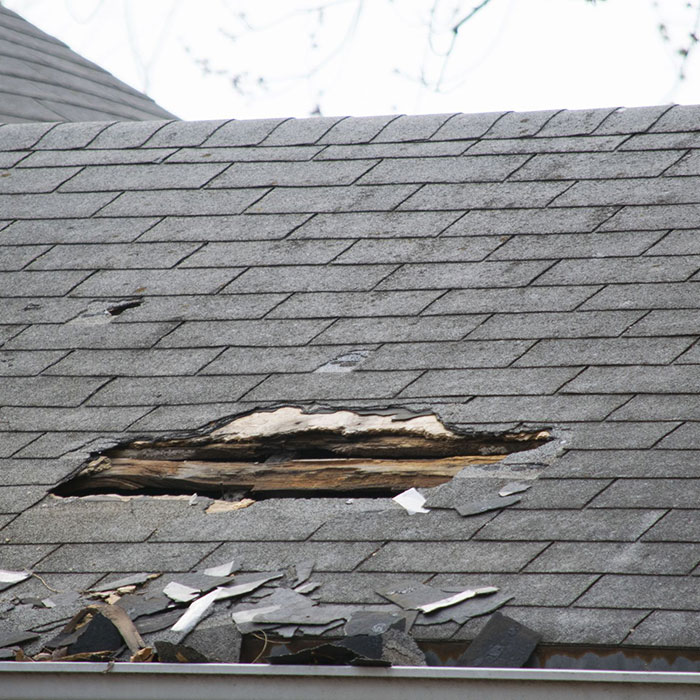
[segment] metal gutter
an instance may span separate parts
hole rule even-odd
[[[214,700],[326,700],[356,700],[360,698],[380,697],[384,700],[424,700],[433,694],[441,700],[502,700],[509,698],[520,700],[559,700],[564,697],[579,700],[620,700],[697,699],[700,694],[700,673],[684,673],[436,667],[394,667],[390,668],[295,666],[272,666],[260,664],[129,664],[38,662],[0,662],[0,699],[5,700],[96,700],[196,700],[203,698]]]

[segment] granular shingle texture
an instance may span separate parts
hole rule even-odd
[[[82,573],[85,580],[149,568],[174,573],[234,557],[249,572],[314,559],[323,600],[334,603],[380,602],[374,589],[412,579],[444,586],[495,585],[515,596],[503,610],[553,643],[688,646],[700,611],[700,398],[700,247],[700,188],[700,106],[507,114],[179,123],[171,127],[122,122],[98,129],[93,122],[51,127],[31,123],[0,126],[0,402],[0,535],[15,568],[32,567],[48,580]],[[518,504],[467,519],[446,508],[411,516],[388,499],[274,499],[215,516],[181,502],[66,499],[43,494],[103,445],[140,436],[192,430],[234,414],[280,404],[341,408],[398,407],[435,412],[451,425],[473,431],[548,427],[557,438],[550,451],[510,456],[504,469],[538,475]],[[419,626],[426,638],[471,638],[479,624]],[[460,478],[462,492],[483,498],[486,479]],[[0,10],[0,28],[12,16]]]
[[[96,122],[93,129],[83,124],[73,130],[88,142],[107,126],[107,121],[173,119],[173,115],[160,107],[144,94],[130,87],[100,67],[77,54],[61,41],[41,31],[15,13],[0,5],[0,122]]]

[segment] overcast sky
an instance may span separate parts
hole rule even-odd
[[[700,103],[700,48],[685,65],[686,81],[677,80],[681,59],[676,51],[694,29],[700,0],[606,0],[594,6],[581,0],[493,0],[464,25],[446,62],[443,56],[452,38],[451,27],[480,0],[306,0],[3,0],[4,4],[130,84],[146,92],[161,105],[184,119],[251,118],[274,116],[306,116],[316,111],[325,115],[460,112],[647,105],[671,102]],[[672,42],[661,41],[658,24],[665,24]],[[430,9],[434,7],[433,31],[429,30]],[[307,10],[325,5],[323,13]]]

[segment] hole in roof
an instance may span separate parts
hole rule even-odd
[[[108,493],[129,494],[175,494],[194,493],[233,500],[240,498],[339,496],[392,496],[412,487],[432,487],[446,482],[469,466],[495,464],[511,453],[533,449],[552,439],[546,430],[494,434],[458,432],[445,426],[434,414],[414,414],[401,409],[314,411],[288,406],[231,417],[189,435],[132,440],[94,454],[77,472],[55,488],[52,493],[62,496]]]

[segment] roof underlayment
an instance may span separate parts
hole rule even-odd
[[[275,578],[274,599],[301,606],[298,620],[320,619],[322,609],[395,614],[400,608],[384,595],[422,585],[447,592],[494,585],[509,600],[499,611],[537,632],[544,644],[695,649],[700,645],[699,399],[700,366],[700,107],[666,106],[634,109],[249,121],[22,124],[0,125],[0,398],[0,530],[3,568],[36,573],[0,594],[0,629],[36,629],[54,637],[85,602],[72,594],[138,572],[162,572],[150,589],[231,560],[248,584],[261,572],[279,572],[294,585],[305,570],[318,585],[312,613]],[[412,514],[390,498],[265,498],[234,509],[231,501],[197,497],[57,497],[47,492],[100,452],[139,439],[155,441],[224,425],[240,415],[278,406],[295,406],[315,415],[338,411],[375,415],[375,408],[437,416],[451,431],[484,436],[547,430],[554,439],[537,449],[509,455],[495,464],[470,467],[444,486],[424,490],[426,511]],[[446,610],[417,618],[412,635],[421,640],[471,640],[489,617],[461,617]],[[507,507],[462,516],[459,504],[491,498],[520,474],[531,486]],[[29,599],[59,598],[51,609],[36,608]],[[255,599],[234,608],[247,613]]]

